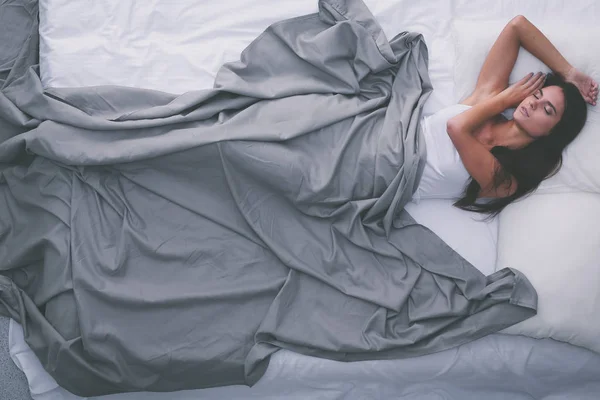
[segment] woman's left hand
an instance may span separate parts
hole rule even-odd
[[[595,105],[597,100],[598,94],[598,84],[593,78],[577,69],[573,67],[565,76],[565,80],[575,85],[578,89],[585,101],[590,104]]]
[[[533,94],[543,86],[546,76],[541,72],[535,73],[537,74],[530,73],[519,81],[513,84],[499,94],[507,101],[507,105],[509,108],[516,107],[526,98]]]

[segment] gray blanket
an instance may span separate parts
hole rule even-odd
[[[58,384],[78,395],[88,396],[127,391],[169,391],[222,385],[255,383],[265,371],[271,354],[281,348],[344,361],[409,357],[440,351],[497,331],[536,314],[536,291],[521,273],[507,268],[486,278],[425,227],[419,225],[402,209],[417,186],[425,152],[419,132],[420,111],[432,88],[427,73],[427,49],[420,34],[404,33],[389,41],[361,0],[321,0],[319,13],[273,24],[242,53],[241,61],[222,66],[213,89],[176,96],[160,92],[120,87],[42,89],[37,68],[37,9],[34,0],[1,2],[0,14],[22,22],[1,27],[0,53],[17,48],[12,57],[3,54],[0,101],[0,312],[22,323],[27,341]]]

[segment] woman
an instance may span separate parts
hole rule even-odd
[[[481,70],[474,92],[461,103],[443,110],[423,122],[427,151],[427,164],[416,197],[441,197],[450,192],[446,189],[462,176],[470,180],[465,191],[455,205],[461,209],[494,215],[513,201],[535,190],[543,180],[557,172],[561,164],[563,150],[580,132],[585,122],[587,112],[585,102],[595,105],[598,94],[598,84],[589,77],[570,65],[542,33],[523,16],[517,16],[507,24],[491,49]],[[509,76],[517,57],[521,45],[553,70],[554,74],[531,73],[515,84],[507,88]],[[512,121],[507,119],[500,114],[510,108],[515,108]],[[455,165],[438,165],[450,156]],[[442,130],[446,130],[449,138],[438,137]],[[478,202],[477,198],[488,198],[486,202]],[[438,133],[434,144],[432,132]]]

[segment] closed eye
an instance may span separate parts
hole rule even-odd
[[[552,115],[552,111],[553,109],[555,114],[556,113],[556,109],[555,109],[553,104],[549,102],[548,101],[548,105],[552,108],[550,109],[544,107],[544,111],[546,112],[546,115]],[[540,90],[534,93],[533,96],[534,97],[539,100],[540,98],[544,97],[544,93],[541,88]]]
[[[555,106],[549,101],[547,103],[551,108],[553,110],[554,114],[558,114],[557,113]],[[542,89],[539,89],[539,93],[540,97],[537,97],[534,93],[534,97],[535,95],[537,100],[538,99],[541,97],[543,97],[543,93]],[[545,109],[546,113],[549,115],[553,114],[546,108]]]

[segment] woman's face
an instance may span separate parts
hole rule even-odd
[[[548,135],[553,127],[560,121],[564,112],[565,103],[564,94],[561,88],[557,86],[549,86],[539,90],[532,95],[523,100],[515,110],[513,116],[515,122],[533,138],[539,138]]]

